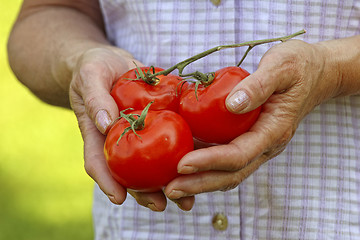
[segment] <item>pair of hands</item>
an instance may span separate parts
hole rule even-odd
[[[338,83],[329,81],[326,77],[324,49],[319,45],[313,45],[297,40],[291,40],[273,47],[264,55],[256,71],[237,85],[229,95],[225,103],[230,111],[237,113],[243,113],[254,109],[263,103],[263,111],[255,125],[246,133],[240,136],[227,145],[212,146],[204,148],[203,144],[198,144],[198,149],[189,153],[183,157],[178,166],[178,172],[184,174],[170,182],[163,192],[150,193],[128,192],[136,199],[138,203],[155,211],[163,211],[166,207],[166,197],[176,202],[181,209],[190,210],[193,206],[196,194],[221,190],[225,191],[236,187],[247,177],[259,168],[263,163],[281,153],[292,137],[300,121],[317,105],[335,95]],[[134,60],[130,54],[117,48],[110,47],[89,50],[82,55],[77,64],[70,87],[70,95],[71,105],[77,117],[84,142],[85,170],[96,182],[113,203],[120,204],[125,201],[127,190],[113,179],[107,167],[103,151],[105,136],[112,121],[119,116],[119,111],[114,101],[109,93],[115,81],[125,72],[134,67]],[[139,67],[140,62],[135,61]]]

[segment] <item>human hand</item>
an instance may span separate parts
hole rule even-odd
[[[134,61],[138,67],[143,65],[134,59],[130,54],[115,47],[107,48],[98,48],[89,50],[83,53],[74,67],[73,75],[69,91],[71,106],[75,113],[77,118],[84,142],[84,149],[85,169],[89,176],[93,178],[103,192],[107,195],[111,202],[117,204],[121,204],[125,201],[127,190],[117,182],[112,177],[106,163],[103,150],[105,139],[105,135],[108,131],[112,123],[119,115],[119,111],[115,102],[110,94],[111,89],[115,81],[125,72],[135,67]],[[128,190],[138,203],[155,211],[161,211],[165,209],[167,201],[162,191],[154,193],[144,193]],[[176,201],[179,207],[186,210],[193,204],[193,196]]]
[[[226,145],[222,145],[196,150],[185,155],[178,165],[178,172],[184,174],[171,182],[164,191],[170,199],[179,199],[205,192],[210,192],[220,190],[225,191],[236,187],[247,177],[255,171],[265,162],[282,152],[294,134],[300,121],[317,105],[326,100],[337,95],[339,83],[337,73],[326,66],[325,49],[320,45],[313,45],[297,40],[292,40],[277,45],[270,49],[263,57],[256,72],[240,82],[227,97],[226,104],[229,111],[236,113],[244,113],[250,111],[263,104],[263,110],[254,126],[247,132]]]
[[[126,190],[112,178],[106,164],[103,149],[106,134],[113,121],[119,116],[119,111],[115,102],[111,96],[110,91],[115,81],[125,72],[133,67],[133,59],[131,55],[124,51],[114,48],[97,48],[88,50],[82,54],[74,64],[72,78],[69,91],[70,102],[78,121],[84,143],[84,149],[85,169],[89,176],[93,178],[94,180],[113,203],[121,204],[126,199]]]

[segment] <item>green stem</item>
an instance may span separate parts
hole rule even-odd
[[[120,111],[120,118],[124,118],[125,120],[129,122],[130,126],[126,128],[123,132],[119,137],[117,141],[117,145],[118,145],[120,140],[125,134],[131,130],[133,131],[133,133],[141,139],[141,137],[137,134],[136,130],[137,131],[144,129],[145,125],[145,119],[148,113],[149,109],[151,105],[154,101],[152,101],[144,108],[140,115],[140,116],[136,114],[125,114],[124,112],[128,110],[132,110],[131,108]],[[134,116],[135,115],[139,118],[135,118]]]
[[[183,76],[183,71],[186,66],[206,56],[223,49],[240,47],[247,46],[249,47],[239,64],[243,63],[242,62],[245,58],[248,52],[254,47],[261,44],[269,43],[277,41],[279,41],[283,42],[290,39],[302,34],[306,33],[305,29],[297,32],[290,35],[285,36],[276,38],[267,39],[251,41],[246,42],[238,44],[222,45],[215,47],[203,52],[198,54],[178,63],[175,65],[165,70],[149,75],[149,79],[150,78],[160,75],[167,75],[176,69],[178,69],[179,73],[179,76]]]
[[[249,46],[242,58],[237,65],[237,67],[239,67],[245,59],[246,57],[250,51],[254,46]]]

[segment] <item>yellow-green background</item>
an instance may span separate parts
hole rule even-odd
[[[76,119],[71,111],[45,104],[40,101],[18,82],[12,73],[7,62],[6,43],[11,26],[16,16],[22,1],[18,0],[0,0],[0,7],[0,240],[72,240],[93,239],[91,213],[93,183],[83,170],[82,140],[77,126]]]

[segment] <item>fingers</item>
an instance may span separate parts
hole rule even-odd
[[[195,197],[193,196],[186,196],[179,198],[175,199],[171,199],[172,201],[176,203],[178,207],[184,211],[190,211],[194,205],[195,201]]]
[[[169,184],[164,191],[168,198],[173,200],[187,198],[194,195],[201,193],[217,191],[219,190],[224,191],[230,190],[236,187],[244,180],[260,167],[264,163],[270,158],[266,155],[261,155],[256,159],[240,170],[235,172],[219,171],[210,171],[202,172],[195,174],[181,176],[170,183]]]
[[[273,129],[269,126],[272,121],[269,113],[263,113],[259,120],[253,127],[251,132],[243,134],[227,145],[222,145],[194,151],[187,154],[180,162],[178,166],[178,171],[184,175],[177,178],[168,184],[164,192],[171,199],[180,199],[201,193],[221,190],[226,191],[234,188],[260,167],[264,163],[268,160],[274,157],[284,150],[285,146],[290,140],[294,132],[288,123],[283,126],[275,124]]]
[[[83,125],[86,129],[86,133],[83,134],[84,144],[84,149],[85,169],[87,173],[99,186],[102,191],[108,196],[109,200],[115,204],[121,204],[125,201],[126,197],[126,189],[122,187],[119,183],[117,183],[111,175],[107,166],[105,158],[103,152],[103,146],[105,138],[96,128],[88,117],[87,119],[81,120],[83,121]],[[86,118],[87,115],[84,115]]]
[[[117,106],[109,93],[117,74],[113,69],[114,67],[124,65],[120,60],[115,61],[117,57],[109,51],[101,49],[94,49],[84,54],[78,63],[74,72],[69,91],[71,106],[77,118],[84,142],[84,151],[85,169],[89,176],[93,178],[103,192],[109,197],[110,201],[116,204],[121,204],[125,199],[127,194],[125,189],[113,179],[108,169],[104,155],[103,149],[105,138],[104,133],[106,133],[111,123],[117,116]],[[105,60],[112,60],[114,66],[107,64]]]
[[[238,137],[229,144],[216,146],[197,150],[189,153],[182,158],[178,165],[178,172],[184,175],[177,178],[168,185],[165,190],[166,195],[171,199],[177,199],[205,192],[221,190],[225,191],[235,187],[251,174],[258,169],[261,164],[274,157],[283,151],[293,135],[296,128],[292,124],[292,118],[288,115],[282,116],[281,107],[277,108],[275,104],[268,103],[266,110],[260,115],[259,119],[250,131]]]
[[[221,145],[197,150],[186,154],[181,160],[178,165],[178,172],[181,174],[188,174],[210,170],[225,171],[236,171],[246,166],[248,162],[258,157],[265,151],[270,148],[271,140],[264,132],[260,131],[259,132],[251,131],[240,136],[232,142],[226,145]]]
[[[112,50],[102,48],[97,49],[92,49],[84,53],[77,64],[74,71],[69,91],[71,106],[77,118],[84,142],[84,149],[85,169],[88,174],[99,186],[102,191],[109,197],[110,201],[116,204],[122,204],[125,200],[127,194],[126,189],[119,184],[112,176],[107,166],[103,150],[105,139],[104,133],[106,134],[114,120],[118,117],[119,111],[115,102],[110,94],[111,89],[115,81],[125,72],[131,68],[135,67],[131,55],[124,53],[116,48]],[[163,207],[160,200],[157,200],[159,209]],[[135,62],[140,66],[140,62]]]
[[[248,152],[246,146],[240,147],[234,144],[229,144],[227,145],[221,145],[197,150],[189,153],[182,158],[178,165],[178,172],[181,174],[189,174],[211,170],[213,169],[225,171],[234,171],[239,169],[243,167],[247,164],[247,159],[253,159],[259,154],[255,150],[251,152]]]
[[[292,125],[292,117],[287,115],[282,117],[280,117],[282,113],[277,113],[275,110],[271,112],[263,112],[260,116],[258,120],[249,132],[243,134],[228,144],[210,147],[193,151],[185,155],[180,161],[178,165],[178,172],[182,174],[190,174],[212,170],[221,171],[237,171],[245,167],[252,161],[265,153],[270,156],[274,156],[278,154],[283,150],[294,134],[296,127]]]
[[[167,205],[167,200],[163,192],[162,191],[150,193],[141,192],[137,192],[132,190],[128,190],[129,194],[133,197],[134,197],[138,204],[148,208],[152,210],[153,211],[164,211]],[[185,197],[171,200],[175,203],[176,203],[179,208],[185,211],[189,211],[191,210],[193,206],[195,201],[195,197],[193,196],[185,196]]]
[[[132,190],[128,190],[129,194],[134,197],[138,204],[148,208],[152,210],[153,211],[164,211],[166,207],[167,203],[166,197],[165,197],[163,192],[162,191],[158,192],[153,192],[149,193],[143,192],[137,192]]]

